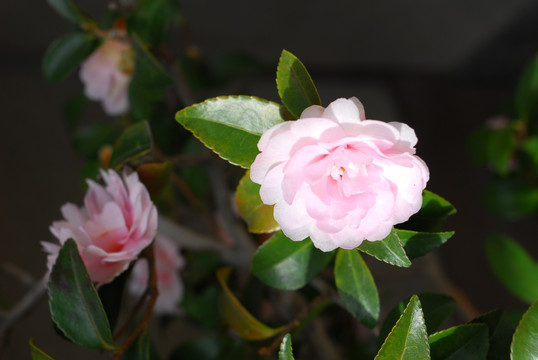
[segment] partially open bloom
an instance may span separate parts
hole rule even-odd
[[[338,247],[349,249],[357,247],[365,240],[375,241],[384,239],[390,232],[393,225],[404,222],[421,208],[422,192],[429,178],[428,168],[420,158],[414,155],[417,139],[413,130],[405,124],[396,122],[387,123],[375,120],[366,120],[362,104],[356,98],[335,100],[325,109],[320,106],[312,106],[304,110],[299,120],[282,122],[265,132],[257,145],[260,151],[250,169],[251,180],[261,185],[260,196],[265,204],[274,205],[274,216],[286,236],[296,241],[310,237],[316,247],[324,251],[329,251]]]
[[[170,239],[162,234],[158,234],[155,240],[154,248],[157,285],[159,294],[153,309],[154,313],[159,314],[173,314],[178,312],[178,304],[183,296],[183,284],[178,272],[184,267],[185,263],[184,259],[179,252],[178,245]],[[128,285],[128,289],[130,293],[136,296],[141,296],[147,287],[149,274],[146,260],[140,260],[134,265]]]
[[[130,262],[136,259],[141,251],[151,243],[156,234],[157,226],[157,211],[144,184],[139,181],[137,173],[125,174],[121,177],[114,170],[100,171],[104,182],[103,186],[91,180],[87,180],[89,188],[84,199],[84,208],[80,208],[70,202],[62,206],[61,210],[65,220],[54,222],[50,228],[51,232],[59,241],[62,246],[70,237],[76,242],[82,259],[92,281],[101,285],[109,282],[126,269]],[[42,242],[44,249],[48,252],[47,265],[50,270],[55,262],[59,252],[60,246],[49,242]]]
[[[131,79],[134,64],[132,47],[127,43],[114,39],[108,39],[82,63],[79,74],[80,78],[84,85],[84,93],[89,99],[102,102],[105,112],[111,116],[125,114],[129,109],[128,92],[128,86]]]

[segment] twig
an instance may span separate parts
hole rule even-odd
[[[214,161],[206,167],[207,169],[212,186],[217,213],[220,215],[224,229],[231,237],[235,241],[236,251],[237,251],[236,256],[245,257],[249,261],[254,253],[255,248],[251,238],[245,230],[243,226],[238,223],[237,218],[233,216],[234,212],[231,207],[229,195],[230,193],[226,185],[225,180],[226,178],[223,166],[226,165],[220,160],[218,161]]]
[[[154,246],[153,244],[145,255],[148,262],[149,272],[148,286],[146,291],[140,299],[145,299],[149,294],[150,298],[142,319],[135,330],[121,346],[119,350],[114,355],[114,360],[119,360],[125,352],[138,337],[141,331],[146,327],[152,312],[155,303],[158,296],[157,279],[155,264]],[[129,320],[126,325],[128,326],[130,322]]]
[[[8,262],[0,264],[0,266],[4,272],[10,275],[20,281],[25,286],[29,287],[35,284],[35,280],[33,276],[23,269],[15,265]]]
[[[39,302],[46,292],[46,286],[43,278],[33,284],[34,285],[16,305],[9,311],[0,316],[0,343],[7,337],[5,336],[14,325],[21,319]]]

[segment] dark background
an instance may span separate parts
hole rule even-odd
[[[521,69],[535,54],[538,41],[538,3],[530,0],[495,1],[471,0],[295,1],[197,1],[182,1],[183,13],[188,23],[188,38],[208,57],[233,50],[246,51],[274,70],[283,47],[298,56],[310,71],[325,105],[339,97],[357,96],[364,104],[368,118],[408,123],[418,134],[417,152],[429,166],[432,178],[427,188],[449,199],[458,208],[458,214],[448,221],[447,229],[456,229],[456,236],[434,254],[451,282],[463,292],[480,312],[499,307],[522,310],[525,306],[506,293],[490,272],[484,255],[484,239],[489,232],[502,231],[515,237],[535,255],[537,251],[534,219],[508,223],[488,213],[481,203],[481,193],[489,177],[487,170],[471,163],[467,140],[471,131],[490,117],[501,114],[512,94]],[[47,227],[60,217],[60,206],[67,201],[81,204],[83,194],[79,177],[83,163],[71,150],[62,119],[63,104],[72,94],[80,92],[81,86],[76,74],[60,84],[47,84],[40,72],[41,60],[48,45],[56,38],[71,30],[72,26],[54,13],[44,1],[21,0],[0,2],[0,139],[0,263],[14,264],[38,279],[45,270],[45,257],[38,242],[52,239]],[[27,342],[30,337],[48,349],[58,345],[63,359],[74,349],[53,334],[45,300],[14,329],[8,348],[0,356],[7,359],[30,358]],[[274,74],[256,76],[240,86],[250,94],[277,100]],[[0,294],[5,302],[12,304],[26,291],[25,287],[4,272],[0,272]],[[429,279],[428,268],[419,263],[414,271],[407,270],[407,284]],[[76,1],[85,9],[97,14],[106,6],[106,1]],[[381,289],[392,283],[384,272],[377,277],[373,272]],[[92,104],[89,116],[105,117],[99,105]],[[220,90],[219,94],[236,93],[233,85]],[[445,288],[446,283],[424,286]],[[97,354],[84,352],[89,359]]]

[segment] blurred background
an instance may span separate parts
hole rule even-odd
[[[538,41],[538,2],[527,0],[498,1],[470,0],[295,1],[256,2],[244,0],[216,1],[180,1],[186,27],[176,40],[194,46],[202,57],[211,57],[232,51],[240,51],[255,58],[265,69],[214,90],[206,96],[242,93],[279,101],[274,79],[280,53],[284,48],[298,56],[309,70],[325,105],[339,97],[357,96],[364,104],[368,118],[404,122],[414,128],[418,136],[417,154],[425,160],[432,172],[428,188],[446,198],[456,206],[459,213],[449,219],[446,230],[456,230],[456,235],[434,254],[449,281],[460,290],[481,313],[496,308],[523,310],[525,306],[506,292],[493,276],[485,259],[484,240],[488,233],[501,231],[513,236],[534,255],[538,252],[535,218],[509,222],[489,213],[481,202],[482,192],[490,176],[487,169],[472,162],[468,142],[469,133],[489,118],[503,113],[513,94],[520,72],[536,53]],[[63,118],[64,104],[69,97],[82,91],[77,75],[57,84],[46,83],[41,73],[41,59],[52,41],[74,28],[50,9],[45,1],[0,1],[0,107],[1,111],[0,192],[0,263],[16,266],[37,279],[45,272],[45,256],[38,242],[52,239],[48,229],[51,222],[60,218],[60,206],[68,201],[81,204],[83,193],[80,178],[83,162],[71,150]],[[28,339],[33,336],[38,343],[61,346],[67,354],[71,347],[53,333],[45,299],[13,330],[7,348],[0,356],[7,359],[30,358]],[[397,282],[402,292],[412,293],[405,285],[427,277],[428,266],[418,266],[405,271],[406,280],[391,278],[381,269],[376,279],[379,287],[388,289]],[[26,287],[4,271],[0,271],[0,296],[3,304],[13,304],[27,291]],[[104,1],[74,1],[91,13],[99,14],[108,4]],[[92,103],[87,117],[105,118],[99,103]]]

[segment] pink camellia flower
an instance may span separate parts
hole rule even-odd
[[[154,248],[157,286],[159,294],[153,309],[154,313],[159,314],[173,314],[178,312],[178,304],[183,296],[183,284],[177,272],[185,266],[185,260],[180,254],[178,245],[167,237],[159,233],[155,238]],[[142,295],[146,289],[148,284],[148,266],[146,261],[139,260],[135,265],[132,271],[128,284],[128,289],[130,293],[136,296]]]
[[[274,206],[274,216],[286,236],[296,241],[310,237],[316,247],[324,251],[330,251],[338,247],[349,249],[359,246],[364,239],[372,241],[382,240],[391,232],[392,226],[405,221],[420,209],[422,202],[422,192],[429,178],[428,168],[420,158],[414,155],[417,139],[413,130],[405,124],[396,122],[387,123],[375,120],[366,120],[362,104],[356,98],[335,100],[325,109],[320,106],[312,106],[304,110],[299,120],[282,122],[265,132],[258,143],[260,152],[250,168],[251,180],[261,185],[260,194],[263,203]]]
[[[70,237],[76,242],[82,259],[92,281],[101,285],[109,282],[126,269],[130,262],[136,259],[141,251],[151,243],[156,234],[157,226],[157,211],[144,184],[139,181],[137,173],[125,174],[121,177],[112,170],[105,171],[101,169],[101,175],[104,181],[104,186],[91,180],[87,181],[89,187],[84,200],[85,208],[78,208],[75,204],[68,203],[62,206],[61,210],[65,220],[54,222],[50,228],[51,232],[59,241],[62,246]],[[47,260],[47,265],[50,271],[57,258],[60,246],[49,242],[42,242],[44,250],[49,253]]]
[[[129,107],[128,94],[128,86],[131,79],[134,64],[132,47],[127,43],[114,39],[107,40],[82,63],[79,74],[80,78],[84,85],[84,93],[90,100],[102,101],[103,106],[106,113],[112,116],[119,115],[126,113]]]

